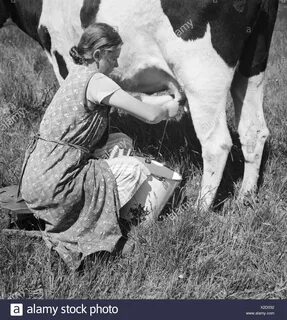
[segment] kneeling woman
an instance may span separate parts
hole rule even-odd
[[[122,234],[119,218],[119,211],[131,198],[150,173],[136,158],[126,156],[110,159],[98,159],[97,154],[103,154],[110,151],[116,143],[129,148],[131,144],[130,138],[119,139],[119,135],[109,135],[109,114],[111,106],[121,109],[146,122],[155,123],[177,115],[178,103],[167,96],[164,103],[153,105],[137,100],[124,91],[108,76],[117,65],[122,43],[120,36],[113,28],[105,24],[94,24],[85,30],[77,47],[73,47],[70,53],[76,64],[55,95],[42,120],[38,134],[26,152],[26,158],[23,166],[21,188],[22,197],[36,217],[43,219],[47,223],[43,236],[47,245],[57,251],[63,259],[72,269],[76,269],[84,257],[99,251],[113,252]]]

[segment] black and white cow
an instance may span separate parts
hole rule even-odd
[[[201,188],[199,199],[202,206],[206,208],[211,205],[220,182],[232,141],[227,127],[225,110],[228,91],[231,90],[234,101],[237,126],[245,159],[245,170],[240,195],[242,196],[256,188],[264,144],[269,134],[263,114],[263,95],[264,73],[266,68],[270,44],[278,8],[278,0],[72,0],[0,0],[0,28],[9,16],[23,30],[41,44],[46,51],[59,81],[66,77],[72,64],[69,54],[70,48],[78,42],[82,29],[94,22],[105,22],[117,28],[124,42],[118,68],[113,75],[125,89],[150,93],[168,88],[173,91],[176,97],[180,98],[183,93],[187,98],[196,133],[201,143],[204,168]]]

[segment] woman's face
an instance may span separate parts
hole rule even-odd
[[[108,75],[114,70],[114,68],[118,67],[118,59],[121,51],[121,47],[117,47],[116,49],[112,50],[102,50],[99,55],[98,62],[98,71],[103,74]]]

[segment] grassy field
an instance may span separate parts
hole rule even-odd
[[[179,299],[256,299],[287,298],[287,134],[287,38],[286,29],[287,19],[280,15],[275,30],[267,74],[265,102],[266,119],[271,132],[265,151],[260,188],[256,198],[249,198],[249,206],[244,206],[236,200],[243,168],[243,160],[237,135],[232,124],[233,110],[231,104],[228,108],[229,122],[234,144],[217,198],[215,210],[208,213],[200,213],[193,209],[186,210],[174,219],[166,218],[147,230],[138,228],[132,236],[137,244],[134,254],[111,262],[98,261],[86,267],[82,273],[70,274],[60,260],[46,248],[42,241],[18,236],[9,237],[0,233],[0,298],[49,298],[120,299],[143,298],[158,299],[162,298]],[[41,118],[58,84],[42,50],[14,26],[8,26],[0,31],[0,120],[1,125],[0,184],[4,186],[17,183],[26,146],[33,127],[36,131]],[[187,199],[195,200],[198,192],[201,173],[200,147],[186,115],[179,124],[169,123],[161,152],[158,156],[158,149],[162,136],[164,125],[148,126],[130,118],[113,116],[113,126],[124,130],[136,140],[136,146],[141,152],[154,155],[179,169],[185,179],[165,211],[175,210]],[[10,120],[19,110],[23,110],[15,122]]]

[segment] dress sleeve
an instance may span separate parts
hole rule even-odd
[[[89,82],[87,89],[87,98],[90,102],[98,104],[102,102],[102,100],[116,91],[121,89],[121,87],[111,79],[105,75],[100,73],[98,73],[93,76]]]

